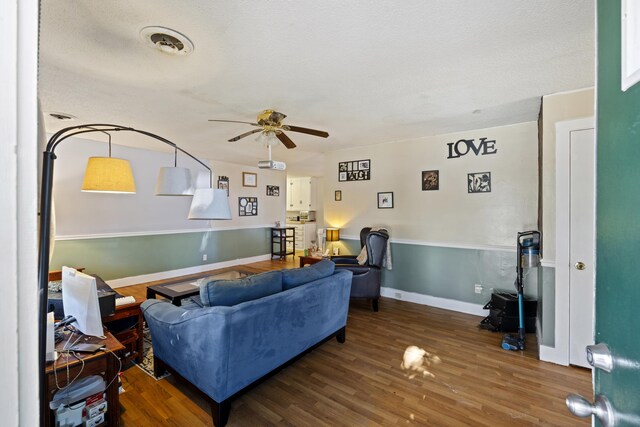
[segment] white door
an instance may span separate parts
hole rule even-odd
[[[570,196],[569,281],[570,303],[569,311],[570,319],[570,334],[569,338],[570,358],[570,364],[589,367],[586,358],[585,347],[594,343],[593,321],[594,317],[595,264],[594,260],[595,218],[595,149],[594,128],[570,131]]]
[[[556,272],[555,279],[555,346],[553,353],[543,359],[566,365],[570,364],[589,367],[586,360],[585,347],[594,342],[595,243],[595,139],[593,118],[584,118],[556,123]]]

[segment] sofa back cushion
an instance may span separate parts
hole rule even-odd
[[[335,269],[335,264],[326,259],[307,267],[295,269],[282,270],[283,278],[283,290],[288,290],[309,282],[327,277],[333,274]]]
[[[244,302],[257,299],[283,291],[282,282],[282,271],[273,271],[246,277],[242,279],[228,280],[213,280],[206,283],[202,283],[200,287],[200,297],[201,301],[204,306],[232,306]]]

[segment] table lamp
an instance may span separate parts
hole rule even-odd
[[[340,240],[340,236],[339,229],[337,228],[327,228],[326,231],[326,241],[329,242],[335,242]],[[338,255],[339,253],[339,248],[335,246],[332,245],[332,251],[333,255]]]

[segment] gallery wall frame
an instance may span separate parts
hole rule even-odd
[[[422,171],[422,191],[428,191],[439,190],[439,170],[431,170],[427,171]]]
[[[227,198],[229,195],[229,178],[226,176],[219,176],[217,182],[217,188],[220,189],[225,189],[227,194]]]
[[[473,173],[468,173],[467,182],[468,193],[487,193],[491,192],[491,172],[475,172]]]
[[[377,195],[377,205],[378,209],[391,209],[394,207],[394,203],[393,192],[378,192]]]
[[[268,196],[272,196],[279,197],[279,186],[269,185],[267,185],[266,188],[266,195]]]
[[[357,181],[370,180],[371,168],[371,159],[364,159],[362,160],[339,162],[338,167],[338,181],[340,182]]]
[[[248,172],[242,172],[243,186],[244,187],[257,187],[257,175],[256,173]]]
[[[238,197],[239,212],[239,216],[258,216],[258,197]]]

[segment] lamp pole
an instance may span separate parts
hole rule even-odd
[[[51,224],[52,190],[53,182],[54,162],[56,158],[54,151],[60,143],[70,137],[86,133],[126,131],[139,133],[162,142],[186,154],[208,170],[210,175],[210,186],[213,186],[213,173],[210,167],[172,142],[155,134],[145,131],[113,124],[89,124],[64,128],[53,135],[49,140],[43,155],[43,160],[40,207],[39,236],[38,267],[39,330],[39,363],[40,379],[39,383],[41,400],[40,404],[41,410],[41,426],[44,422],[48,408],[46,400],[46,338],[48,303],[48,283]]]

